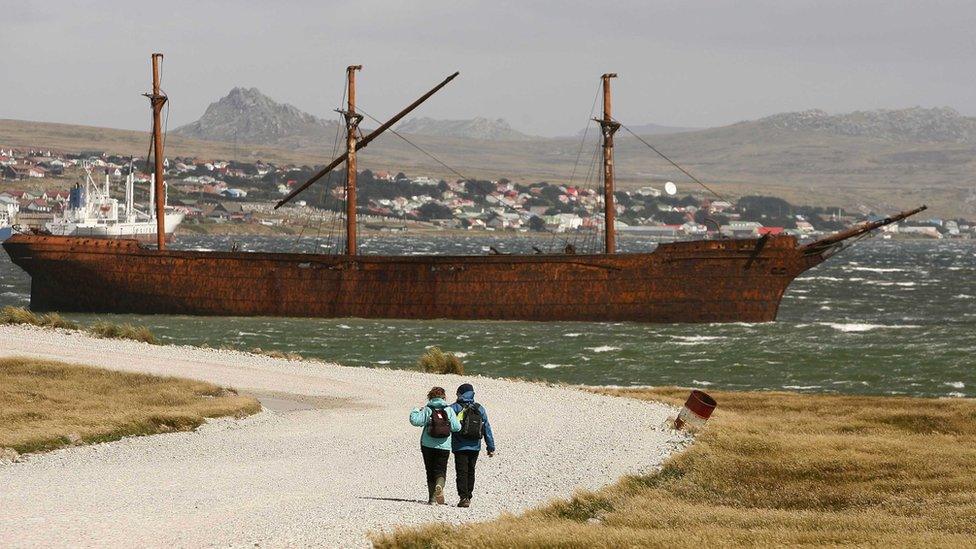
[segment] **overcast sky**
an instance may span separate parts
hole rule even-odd
[[[602,72],[620,73],[615,83],[615,116],[628,124],[654,123],[681,126],[715,126],[785,111],[819,108],[832,112],[916,106],[950,106],[967,115],[976,115],[976,1],[815,1],[505,1],[251,1],[75,2],[2,0],[0,10],[0,117],[135,129],[148,129],[148,102],[138,94],[149,90],[149,53],[165,52],[163,87],[171,99],[170,128],[198,119],[208,105],[236,86],[257,87],[267,95],[317,115],[330,117],[339,100],[345,66],[362,63],[358,100],[371,114],[386,117],[452,72],[460,69],[461,76],[417,111],[416,115],[443,118],[502,117],[524,133],[570,136],[584,126]]]

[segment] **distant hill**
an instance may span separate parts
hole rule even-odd
[[[896,141],[933,142],[954,142],[959,143],[976,142],[976,117],[965,117],[949,107],[935,108],[914,107],[900,110],[884,110],[858,111],[846,114],[831,115],[821,110],[812,110],[779,114],[763,118],[755,122],[744,122],[740,124],[758,124],[763,126],[800,132],[819,132],[837,135],[867,137]]]
[[[865,205],[883,212],[928,203],[933,215],[976,216],[976,142],[973,118],[962,116],[952,109],[911,108],[832,115],[819,111],[785,113],[716,128],[644,136],[646,140],[713,188],[730,197],[760,194],[778,196],[798,204],[856,207]],[[229,96],[216,103],[200,121],[180,129],[184,136],[171,135],[166,144],[168,154],[324,165],[331,158],[336,126],[284,105],[268,104],[241,90],[264,107],[242,108],[249,102]],[[583,184],[592,167],[584,164],[598,157],[598,131],[588,133],[588,154],[580,155],[579,137],[552,138],[524,137],[518,140],[450,135],[424,135],[420,121],[399,128],[415,135],[410,139],[467,177],[558,182]],[[34,146],[68,150],[101,150],[144,156],[147,142],[146,133],[0,119],[0,146]],[[700,190],[694,183],[627,133],[617,133],[615,158],[618,187],[624,190],[674,180],[681,193]],[[390,134],[379,137],[360,157],[360,167],[450,178],[458,175]],[[205,141],[183,137],[189,133],[209,139]],[[446,123],[434,121],[443,134]],[[254,119],[245,113],[266,113]],[[235,134],[239,140],[245,147],[234,146]]]
[[[681,133],[700,130],[701,128],[678,127],[666,126],[649,123],[650,124],[636,125],[638,126],[628,125],[629,129],[638,135],[659,135],[666,134]]]
[[[419,135],[462,138],[495,141],[522,141],[534,138],[515,130],[503,119],[491,119],[480,117],[463,120],[441,120],[424,117],[411,119],[403,123],[397,128],[397,132]]]
[[[209,105],[202,117],[197,121],[173,130],[174,134],[191,138],[212,141],[236,142],[259,144],[276,144],[296,138],[327,140],[334,138],[337,123],[319,118],[304,112],[291,105],[276,102],[262,93],[256,88],[235,87],[224,97]]]

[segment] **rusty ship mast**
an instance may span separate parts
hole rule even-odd
[[[613,138],[620,125],[611,114],[611,72],[602,76],[603,116],[595,119],[601,129],[604,190],[604,253],[578,254],[571,249],[555,254],[463,256],[391,256],[358,254],[356,239],[356,153],[459,75],[450,76],[368,135],[357,137],[362,116],[356,109],[356,74],[362,66],[354,65],[347,68],[347,103],[345,107],[346,151],[277,203],[282,206],[345,161],[346,167],[346,246],[343,254],[320,254],[167,250],[161,227],[155,249],[133,240],[112,240],[19,233],[2,243],[12,260],[31,276],[31,308],[35,310],[158,314],[426,319],[438,318],[555,321],[718,322],[762,322],[775,320],[782,296],[793,279],[858,238],[923,210],[924,206],[802,245],[793,236],[783,235],[663,243],[650,253],[620,253],[616,251]],[[152,54],[153,87],[149,97],[153,113],[154,186],[157,213],[164,198],[160,112],[166,100],[159,87],[159,54]]]

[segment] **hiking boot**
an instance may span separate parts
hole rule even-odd
[[[470,507],[471,500],[468,498],[464,498],[459,501],[459,502],[457,506],[460,508],[466,508]]]
[[[435,484],[434,489],[433,496],[437,504],[445,504],[444,489],[445,482],[446,482],[444,477],[438,477]]]
[[[433,505],[436,503],[434,491],[434,486],[430,485],[428,485],[428,499],[427,504],[429,505]]]

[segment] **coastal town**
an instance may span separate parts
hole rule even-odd
[[[357,177],[360,190],[356,207],[369,226],[403,230],[415,227],[444,230],[532,232],[596,232],[602,225],[603,197],[599,185],[568,182],[516,182],[503,178],[496,180],[449,180],[423,175],[364,170]],[[179,157],[165,159],[168,205],[184,215],[183,231],[216,232],[233,225],[238,232],[247,232],[248,227],[288,233],[312,217],[336,217],[344,210],[344,188],[338,174],[333,174],[323,190],[277,211],[273,204],[316,172],[317,167]],[[797,205],[770,196],[743,196],[735,200],[684,191],[670,196],[662,179],[634,189],[615,193],[618,231],[666,241],[714,236],[747,237],[785,233],[801,237],[814,237],[878,218],[880,213],[863,206],[853,211],[840,208]],[[69,189],[84,178],[82,165],[106,179],[113,194],[123,192],[122,182],[131,172],[138,200],[147,201],[151,177],[142,160],[103,152],[70,153],[41,148],[0,147],[0,223],[39,229],[69,206]],[[976,238],[976,220],[929,218],[885,227],[885,238]]]
[[[0,548],[152,547],[526,548],[680,547],[976,547],[976,97],[973,85],[976,2],[391,2],[178,2],[138,5],[105,1],[55,2],[4,3],[0,155]]]

